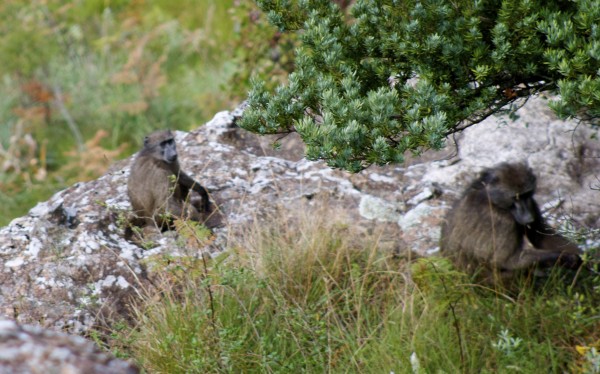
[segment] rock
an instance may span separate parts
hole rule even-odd
[[[369,195],[364,194],[362,197],[359,204],[359,214],[363,217],[372,220],[377,220],[383,222],[393,222],[401,218],[401,213],[403,210],[401,205],[391,202]]]
[[[134,374],[139,373],[139,369],[128,362],[115,358],[111,355],[102,351],[94,344],[81,337],[43,329],[38,326],[20,326],[12,320],[0,319],[0,373],[62,373],[111,374]]]
[[[588,127],[554,118],[542,99],[532,99],[519,113],[521,118],[514,122],[494,117],[468,129],[458,137],[459,147],[441,154],[431,152],[404,165],[373,167],[354,175],[329,168],[322,162],[311,162],[300,157],[303,147],[298,137],[283,138],[280,150],[270,149],[266,141],[235,126],[235,112],[220,112],[212,120],[191,133],[176,132],[182,168],[207,187],[222,216],[222,224],[214,228],[216,238],[209,246],[198,248],[182,244],[174,232],[157,234],[144,243],[125,241],[121,222],[130,207],[126,191],[126,184],[131,158],[115,164],[109,173],[94,181],[75,184],[34,207],[26,216],[18,218],[0,230],[0,310],[6,316],[19,322],[81,334],[101,323],[109,323],[117,318],[129,318],[129,304],[139,296],[136,290],[150,286],[153,275],[153,266],[162,255],[200,256],[201,252],[219,253],[227,248],[228,237],[238,228],[265,217],[277,210],[286,211],[292,216],[302,210],[326,204],[347,214],[351,223],[369,230],[382,230],[381,247],[397,251],[410,249],[422,255],[435,252],[438,247],[440,223],[454,200],[478,171],[503,160],[528,161],[538,176],[538,201],[552,219],[568,215],[575,225],[599,228],[600,192],[590,190],[589,185],[598,185],[600,145],[592,140],[593,130]],[[446,158],[449,153],[458,154],[453,159]]]
[[[403,241],[407,243],[412,251],[422,254],[431,254],[436,252],[440,249],[437,245],[441,235],[441,226],[442,218],[447,209],[446,205],[440,202],[434,203],[421,202],[399,218],[398,224],[402,230],[403,236]]]

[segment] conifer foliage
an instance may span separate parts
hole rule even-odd
[[[549,103],[560,117],[579,117],[597,126],[600,118],[600,7],[598,0],[356,0],[346,13],[330,0],[258,0],[258,4],[272,23],[283,32],[298,33],[300,42],[296,51],[294,72],[290,74],[287,84],[279,86],[274,92],[269,92],[264,82],[256,80],[249,95],[249,106],[241,122],[242,127],[259,134],[284,134],[297,131],[306,144],[308,159],[324,159],[330,166],[356,172],[370,165],[402,162],[406,153],[444,147],[447,136],[479,122],[497,112],[509,110],[526,98],[546,90],[559,94]]]

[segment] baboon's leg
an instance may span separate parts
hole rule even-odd
[[[126,222],[125,220],[124,236],[126,240],[131,240],[134,235],[136,228],[138,228],[144,226],[146,222],[145,218],[138,217],[135,213],[130,213],[127,217]]]
[[[185,209],[182,202],[172,197],[172,198],[169,199],[167,208],[167,212],[172,216],[175,218],[184,218],[185,216]]]
[[[195,206],[191,204],[187,206],[186,213],[188,215],[185,217],[193,221],[202,222],[203,218],[196,207]]]
[[[199,195],[195,193],[191,195],[190,194],[189,202],[190,208],[193,208],[195,215],[203,219],[207,216],[209,216],[210,210],[204,210],[206,205],[206,199],[199,196]]]
[[[180,201],[174,198],[169,201],[168,210],[169,214],[174,218],[179,219],[188,219],[196,221],[202,221],[202,217],[195,206],[191,202],[187,201]]]
[[[543,266],[551,266],[557,263],[568,268],[575,268],[579,266],[581,262],[579,256],[573,254],[557,252],[545,250],[530,249],[517,252],[507,259],[501,264],[499,264],[503,270],[518,270],[528,268],[534,265],[539,264]]]

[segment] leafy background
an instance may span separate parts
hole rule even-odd
[[[136,0],[92,0],[88,1],[36,0],[29,2],[8,0],[0,3],[0,113],[0,226],[25,213],[38,201],[43,201],[56,191],[76,182],[97,178],[116,160],[130,155],[138,148],[144,135],[155,129],[164,128],[188,130],[209,120],[216,112],[232,108],[246,96],[250,72],[269,77],[273,84],[281,80],[293,65],[284,51],[291,51],[292,45],[271,28],[251,1]]]

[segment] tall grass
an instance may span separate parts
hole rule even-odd
[[[136,307],[136,328],[121,340],[129,342],[126,349],[150,373],[256,372],[360,372],[369,373],[453,372],[471,373],[494,372],[578,372],[589,364],[576,348],[597,345],[600,338],[598,280],[589,276],[581,286],[570,287],[565,283],[564,274],[556,273],[536,286],[526,281],[518,292],[512,293],[479,287],[457,272],[443,259],[423,259],[411,263],[379,250],[377,233],[369,234],[347,224],[331,209],[306,210],[304,216],[291,219],[272,217],[255,221],[232,246],[229,252],[208,263],[201,260],[182,259],[178,270],[167,269],[163,272],[160,297],[154,291],[148,291],[144,301]]]

